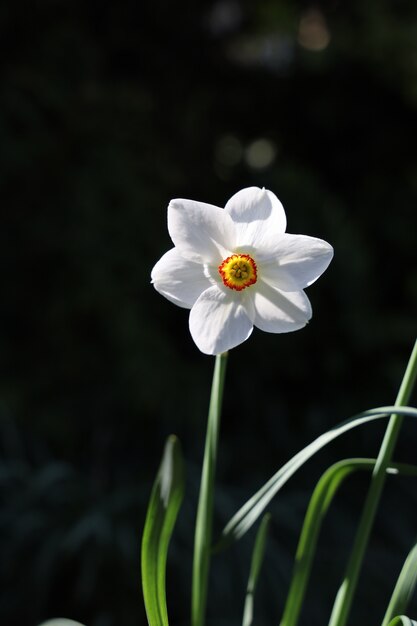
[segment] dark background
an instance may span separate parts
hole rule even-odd
[[[315,315],[306,330],[286,335],[255,334],[230,354],[219,456],[216,532],[257,488],[293,454],[332,425],[363,409],[393,403],[416,333],[417,285],[416,246],[417,167],[416,138],[417,78],[417,5],[414,0],[366,0],[310,2],[283,0],[236,0],[164,2],[155,0],[92,3],[74,0],[8,1],[0,7],[0,40],[2,71],[0,114],[1,254],[0,423],[0,624],[7,626],[34,626],[44,619],[62,614],[92,626],[131,626],[145,623],[140,587],[140,536],[151,486],[167,435],[174,431],[181,439],[187,463],[187,492],[170,552],[168,578],[170,624],[188,624],[194,518],[213,359],[200,354],[188,334],[188,314],[159,296],[150,285],[150,268],[171,245],[166,226],[166,208],[171,197],[191,198],[223,206],[232,193],[249,185],[265,186],[276,193],[287,209],[288,231],[326,238],[335,248],[335,260],[320,281],[308,291]],[[255,611],[258,625],[279,623],[300,526],[311,490],[326,466],[345,456],[376,456],[384,426],[376,423],[345,435],[301,469],[270,507],[274,520]],[[413,479],[392,478],[388,483],[353,612],[354,624],[379,624],[400,567],[417,534],[417,490]],[[302,623],[307,626],[323,625],[328,618],[366,489],[366,476],[353,478],[337,497],[325,525]],[[228,554],[215,557],[209,603],[210,624],[240,624],[253,532]],[[406,423],[396,453],[396,461],[415,462],[416,425]]]

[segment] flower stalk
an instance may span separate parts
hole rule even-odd
[[[205,617],[210,560],[212,531],[215,474],[219,433],[221,409],[227,360],[227,352],[216,356],[210,400],[204,456],[195,531],[194,552],[192,583],[192,595],[191,622],[192,626],[203,626]]]
[[[386,470],[391,460],[404,417],[394,413],[389,421],[373,472],[370,486],[355,539],[354,544],[348,563],[344,579],[338,591],[328,626],[345,626],[348,619],[364,556],[386,478]],[[417,378],[417,341],[416,341],[394,405],[399,406],[407,405]]]

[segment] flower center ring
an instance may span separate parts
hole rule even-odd
[[[233,290],[240,291],[257,282],[257,267],[253,258],[247,254],[233,254],[225,259],[219,266],[218,270],[224,284],[226,286]]]

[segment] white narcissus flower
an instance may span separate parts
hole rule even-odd
[[[303,289],[313,283],[327,268],[333,256],[333,248],[325,241],[312,237],[286,233],[286,216],[282,204],[271,191],[251,186],[236,193],[227,203],[224,209],[205,203],[182,199],[171,200],[168,209],[168,230],[175,247],[168,251],[154,266],[151,277],[156,290],[179,306],[191,309],[189,321],[191,335],[199,349],[205,354],[220,354],[244,342],[251,334],[254,326],[267,332],[278,333],[294,331],[304,327],[312,315],[311,305]]]

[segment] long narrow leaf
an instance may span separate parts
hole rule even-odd
[[[298,453],[273,475],[258,492],[247,501],[228,523],[223,531],[219,546],[222,547],[235,540],[239,539],[244,535],[263,512],[273,498],[293,474],[309,459],[317,452],[326,445],[344,433],[356,427],[378,419],[386,417],[392,414],[398,414],[417,418],[417,409],[409,407],[388,406],[365,411],[333,428],[320,436]]]
[[[387,626],[394,616],[402,613],[407,610],[409,602],[415,589],[417,581],[417,542],[409,552],[399,576],[395,587],[383,621],[382,626]]]
[[[417,621],[415,621],[407,617],[402,615],[403,616],[396,616],[391,622],[390,621],[388,626],[417,626]]]
[[[149,626],[168,626],[165,583],[167,553],[170,539],[180,506],[182,501],[184,489],[184,473],[182,456],[179,442],[176,437],[170,436],[166,443],[162,460],[152,491],[147,513],[142,540],[141,564],[142,568],[142,585],[145,605]]]
[[[263,518],[260,525],[256,537],[251,562],[250,572],[247,587],[243,615],[242,626],[251,626],[253,619],[253,611],[254,597],[258,580],[264,557],[267,534],[270,522],[271,515],[267,513]]]
[[[318,538],[323,520],[336,493],[346,478],[354,472],[366,470],[373,470],[375,463],[375,459],[352,458],[340,461],[328,468],[322,476],[314,489],[306,514],[296,553],[294,570],[284,611],[280,626],[296,626],[300,614],[316,548]],[[391,464],[386,473],[417,476],[417,467],[404,464]]]

